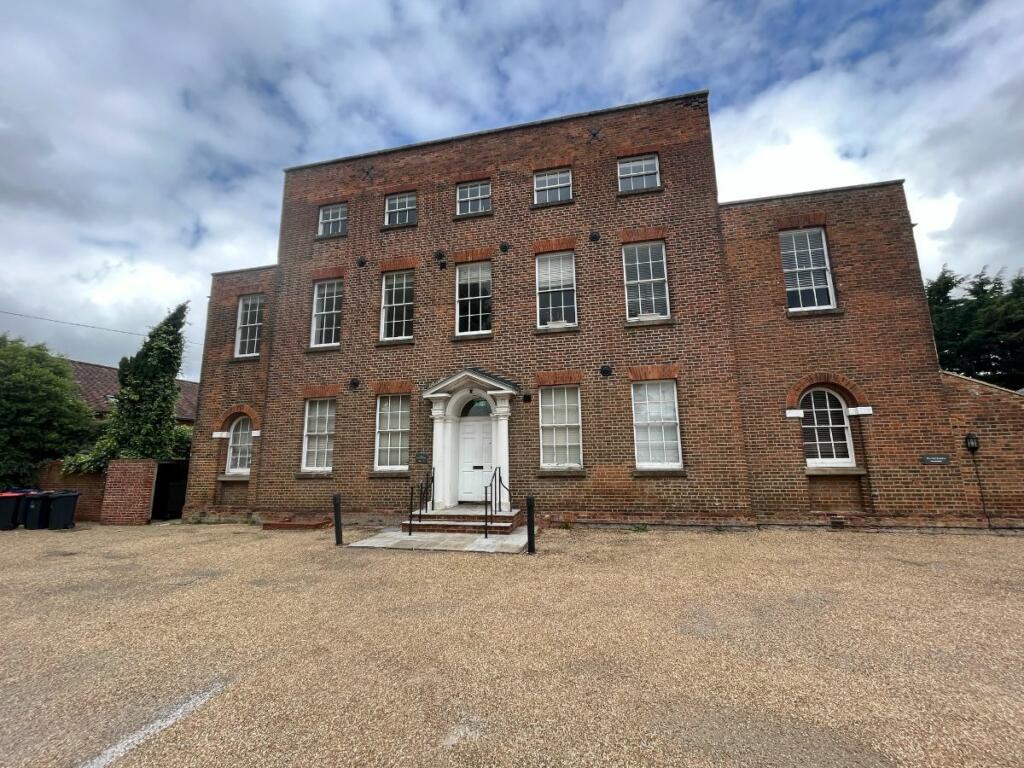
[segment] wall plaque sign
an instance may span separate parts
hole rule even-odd
[[[921,463],[927,465],[946,465],[950,464],[950,456],[943,454],[925,454],[921,456]]]
[[[418,451],[415,455],[415,460],[417,464],[425,464],[429,463],[429,454],[424,451]]]

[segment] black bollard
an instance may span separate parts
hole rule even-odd
[[[528,554],[536,554],[535,529],[535,500],[532,495],[528,495],[526,499],[527,507],[527,534],[528,538],[527,547]]]
[[[332,498],[333,504],[334,525],[336,546],[342,546],[343,542],[342,533],[341,507],[342,497],[341,493],[335,493]]]

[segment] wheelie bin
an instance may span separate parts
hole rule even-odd
[[[20,513],[23,500],[28,492],[23,490],[11,490],[0,492],[0,530],[12,530],[18,527],[21,520]]]
[[[80,493],[76,491],[66,490],[49,492],[50,500],[49,522],[48,526],[50,530],[55,530],[73,528],[75,524],[74,518],[76,508]]]
[[[22,502],[22,521],[26,529],[35,530],[48,528],[50,505],[51,500],[49,494],[45,492],[31,492],[26,495]]]

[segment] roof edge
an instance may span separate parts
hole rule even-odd
[[[882,181],[812,190],[784,194],[750,198],[728,201],[718,203],[720,207],[748,204],[793,198],[851,191],[904,184],[905,178]]]
[[[951,371],[940,369],[940,374],[946,375],[984,386],[1019,397],[1024,398],[1024,393],[1019,392],[1005,387]]]
[[[70,363],[75,363],[81,365],[85,365],[103,368],[115,371],[119,371],[119,367],[110,365],[72,359],[73,358],[64,357],[63,359]],[[200,383],[198,381],[194,380],[176,377],[174,381],[196,384]]]
[[[217,271],[210,273],[213,276],[217,276],[233,274],[245,272],[272,269],[276,269],[280,266],[277,262],[273,264],[229,270]]]
[[[320,161],[288,167],[284,168],[285,173],[371,157],[427,147],[510,131],[534,127],[564,121],[657,105],[673,101],[709,96],[708,88],[685,93],[622,105],[580,112],[506,126],[460,134],[453,136],[413,143]]]

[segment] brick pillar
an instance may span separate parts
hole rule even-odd
[[[150,521],[154,487],[157,469],[157,461],[148,459],[118,459],[110,462],[106,474],[106,482],[99,522],[106,524],[145,525]]]

